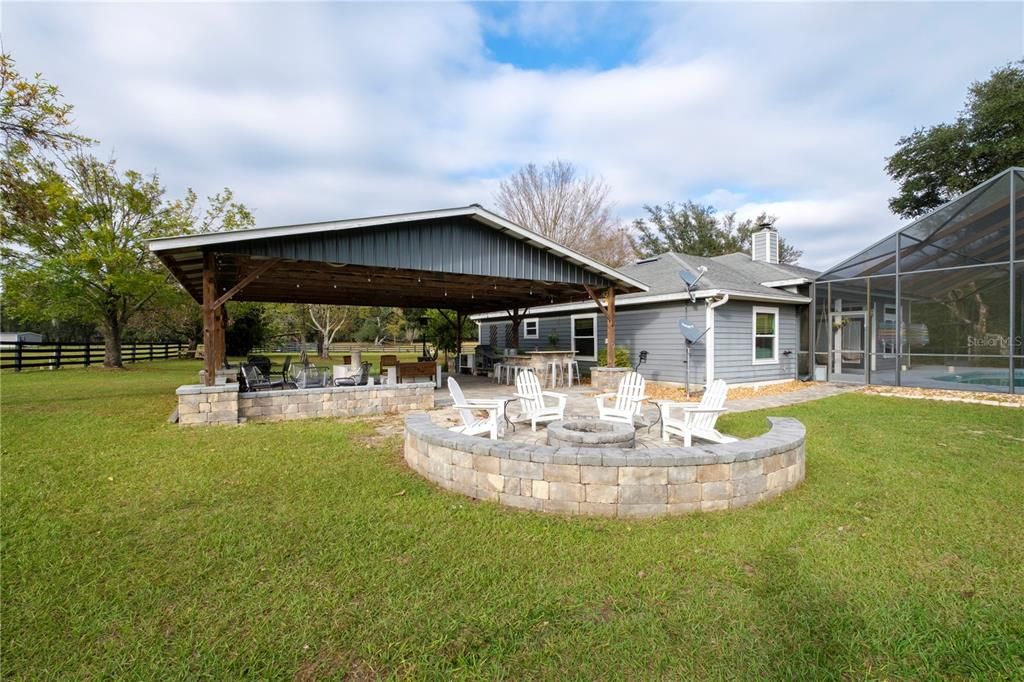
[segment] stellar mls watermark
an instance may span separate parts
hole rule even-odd
[[[1011,336],[996,334],[988,334],[982,337],[970,335],[967,338],[967,344],[970,349],[983,349],[1007,351],[1011,344]],[[1012,337],[1012,344],[1015,349],[1019,349],[1024,348],[1024,336],[1018,335]]]

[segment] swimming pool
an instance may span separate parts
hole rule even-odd
[[[968,385],[1009,387],[1009,375],[1007,371],[998,372],[990,370],[964,373],[960,374],[948,374],[932,378],[936,381]],[[1024,387],[1024,370],[1016,370],[1014,376],[1014,387]]]

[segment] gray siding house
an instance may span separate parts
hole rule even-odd
[[[776,263],[778,249],[764,246],[778,243],[773,229],[756,234],[754,257],[742,253],[706,258],[668,252],[618,269],[621,273],[649,285],[650,291],[616,297],[616,345],[629,351],[631,364],[636,364],[641,351],[647,351],[647,360],[638,370],[650,380],[701,385],[719,377],[731,385],[781,381],[808,374],[808,321],[809,287],[817,273],[809,269]],[[606,347],[607,323],[591,299],[571,303],[531,307],[519,327],[519,350],[575,349],[583,373],[596,364],[598,355]],[[508,312],[494,312],[474,316],[480,328],[479,343],[491,345],[498,353],[509,346],[512,338]],[[688,365],[685,342],[679,327],[681,319],[705,335],[691,347]]]

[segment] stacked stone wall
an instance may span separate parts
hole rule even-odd
[[[309,389],[296,389],[239,393],[239,384],[228,384],[209,387],[200,385],[181,386],[177,390],[179,424],[183,426],[217,425],[325,417],[345,417],[379,415],[434,408],[434,387],[432,383],[367,386],[329,387]]]

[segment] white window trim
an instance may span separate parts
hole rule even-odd
[[[779,308],[775,307],[752,306],[752,364],[757,365],[775,365],[779,364],[779,338],[780,334],[779,321]],[[757,334],[757,327],[756,320],[758,314],[770,314],[774,316],[773,358],[769,359],[761,359],[757,358],[757,348],[756,344]]]
[[[577,360],[583,360],[596,361],[598,350],[598,336],[597,313],[573,315],[570,318],[571,350],[576,351],[575,319],[589,318],[593,320],[593,324],[594,354],[589,356],[577,354],[576,357]],[[582,338],[591,338],[589,337],[579,337]]]
[[[523,332],[522,339],[539,339],[539,318],[527,318],[523,320]],[[535,324],[535,330],[532,335],[528,333],[527,328],[527,324],[531,322]]]

